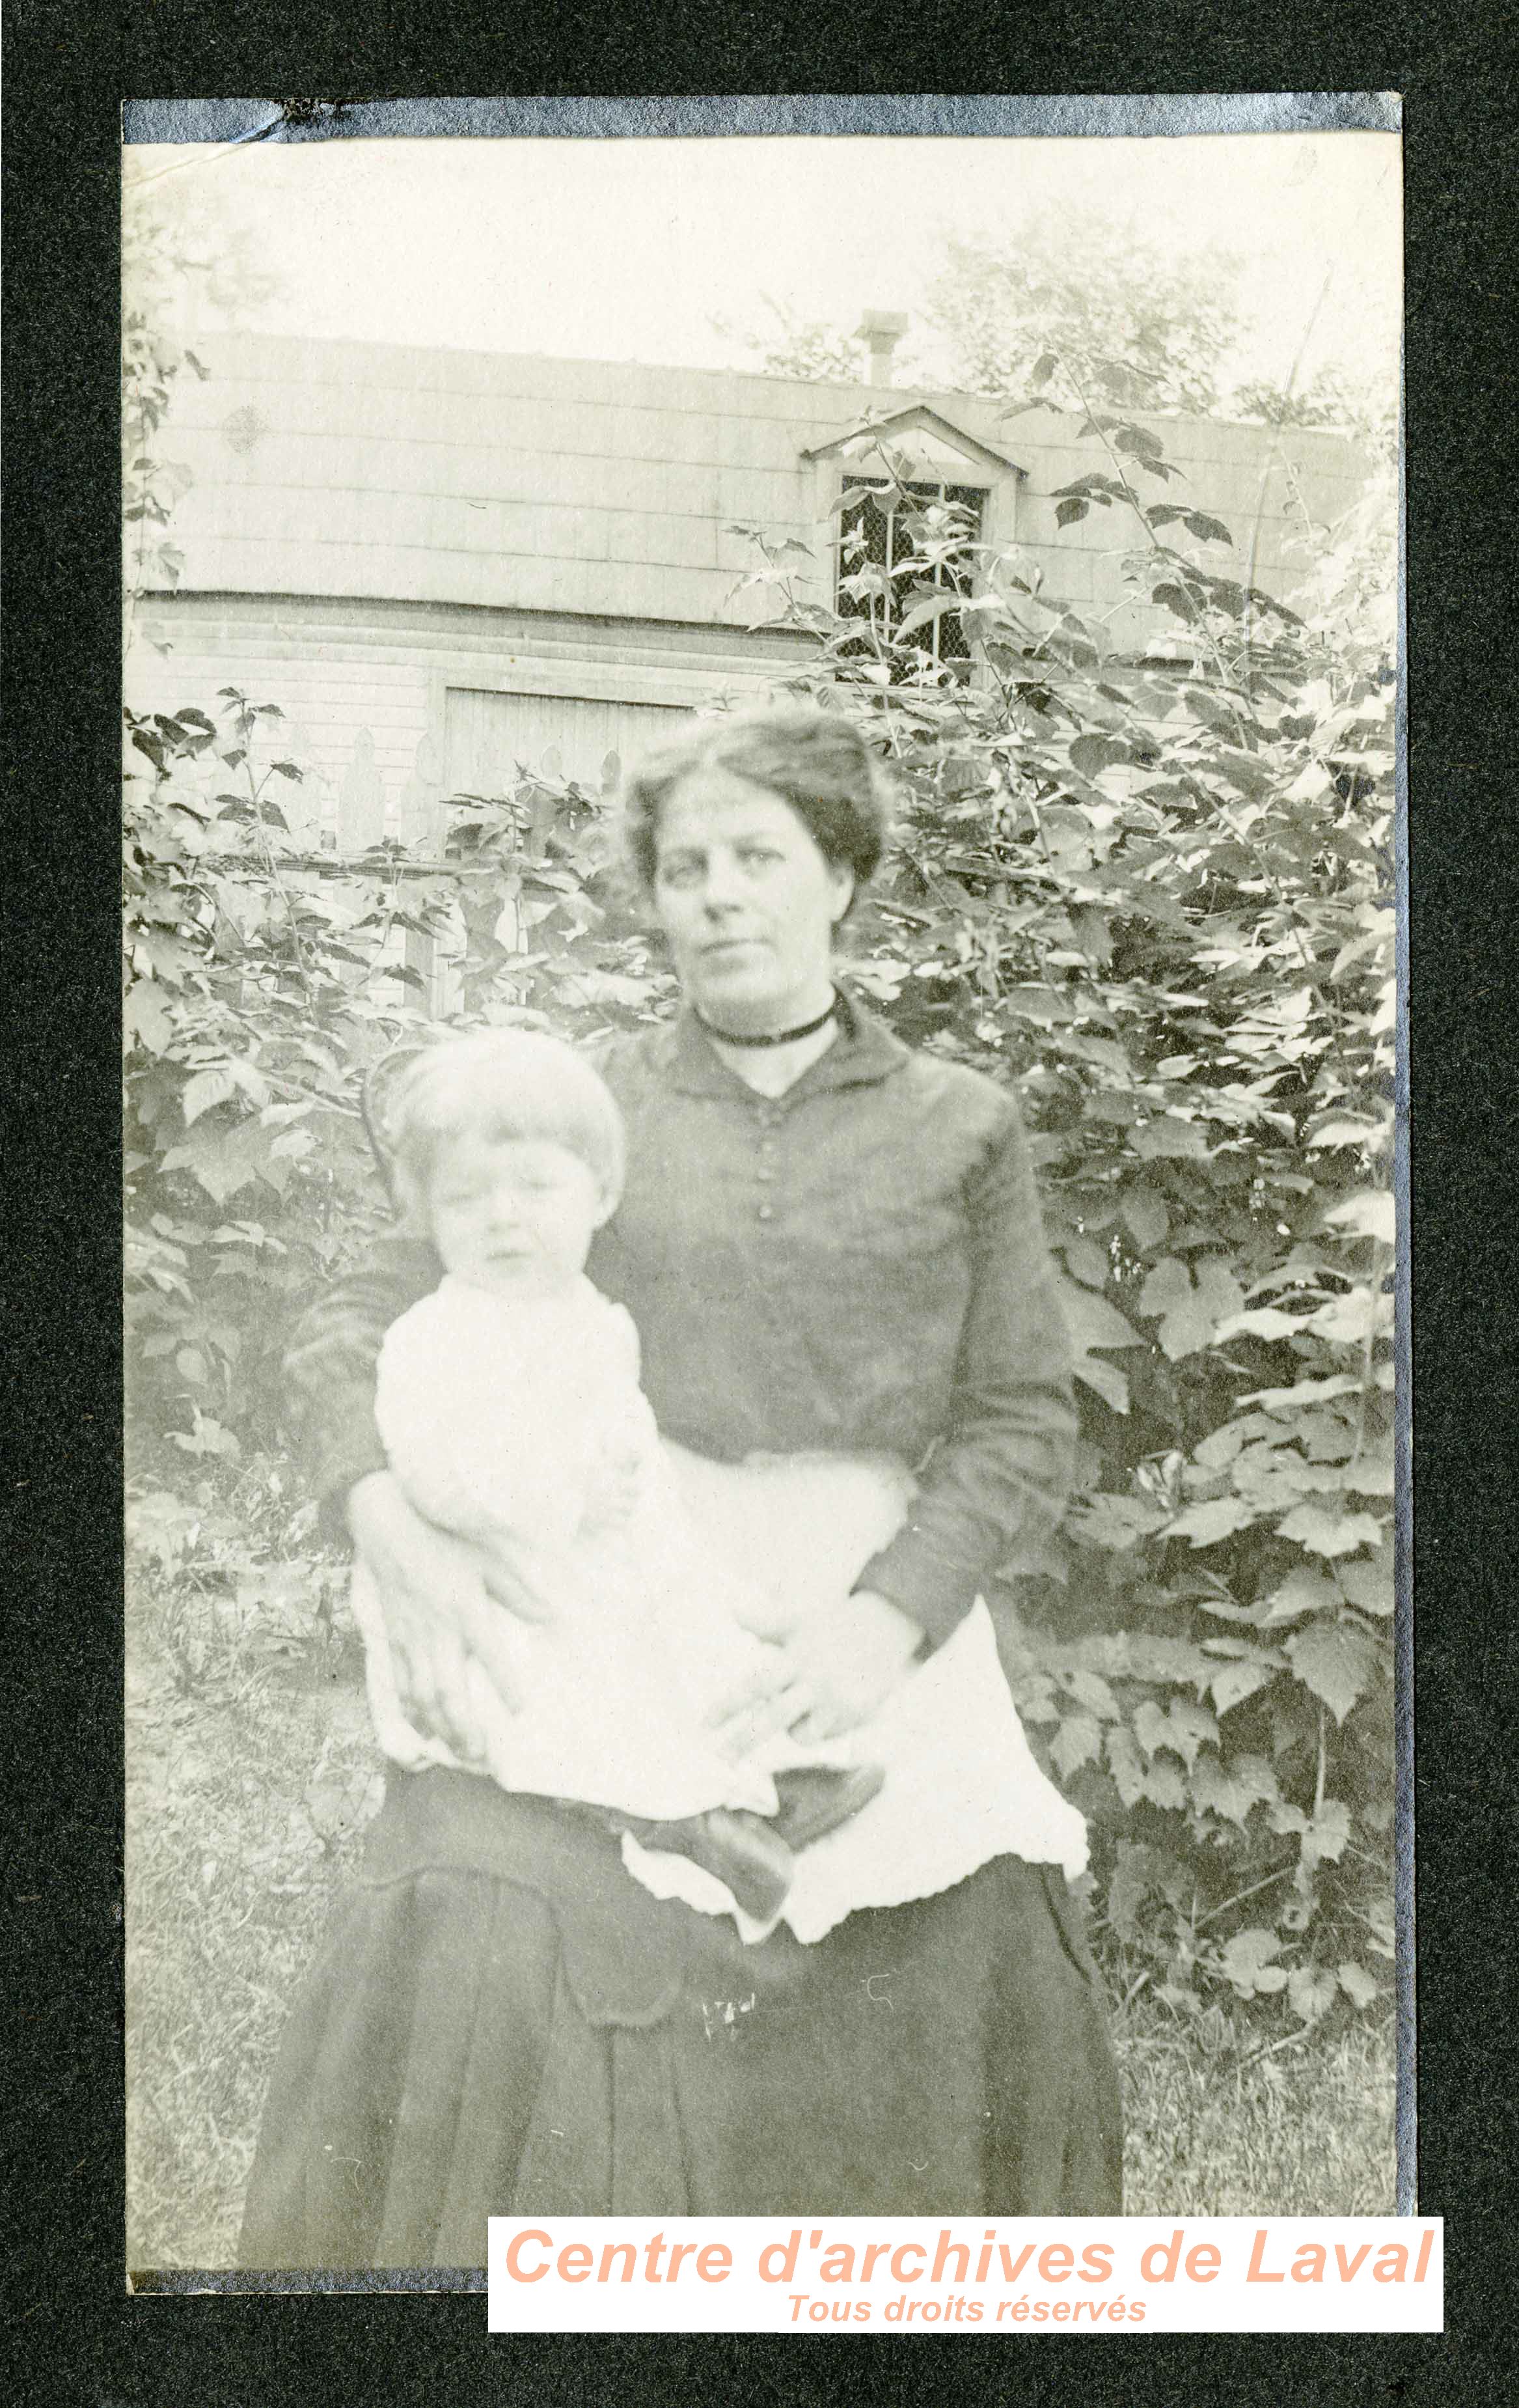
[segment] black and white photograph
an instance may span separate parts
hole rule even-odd
[[[564,132],[374,135],[341,103],[252,104],[210,140],[129,108],[122,156],[127,2279],[145,2289],[193,2273],[417,2286],[480,2275],[493,2217],[1381,2217],[1412,2206],[1406,1547],[1406,1320],[1398,1300],[1401,189],[1396,100],[1184,131],[1015,132],[767,132],[764,102],[725,104],[720,131]]]

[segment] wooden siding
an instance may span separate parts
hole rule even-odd
[[[346,851],[387,837],[411,846],[432,847],[443,830],[442,798],[451,792],[499,790],[507,752],[535,768],[556,745],[563,773],[599,782],[608,752],[626,753],[666,719],[696,705],[746,702],[770,691],[796,657],[774,632],[758,638],[722,629],[683,631],[678,641],[666,626],[413,607],[387,611],[372,604],[189,595],[139,604],[124,670],[124,699],[136,711],[221,708],[220,690],[234,685],[255,703],[276,702],[284,716],[258,726],[255,763],[289,758],[305,773],[299,785],[280,780],[274,790],[292,827]],[[474,724],[479,741],[458,733]]]
[[[1077,421],[1042,408],[1008,416],[985,398],[798,383],[753,376],[302,340],[224,336],[200,344],[208,380],[180,379],[170,420],[171,448],[195,476],[175,516],[186,590],[418,601],[743,627],[756,600],[733,589],[752,557],[735,522],[810,544],[816,537],[816,483],[803,452],[835,439],[866,415],[925,400],[953,424],[1027,468],[1018,497],[1018,538],[1051,592],[1122,608],[1121,557],[1133,537],[1116,509],[1057,531],[1056,489],[1108,461],[1099,440],[1077,440]],[[1303,523],[1332,523],[1354,499],[1363,470],[1352,445],[1332,433],[1158,418],[1154,422],[1183,477],[1165,491],[1232,525],[1237,552],[1209,548],[1208,563],[1290,594]]]
[[[172,528],[185,563],[178,592],[140,597],[125,669],[126,698],[136,709],[209,708],[227,684],[285,711],[260,738],[261,757],[295,760],[306,777],[279,798],[293,821],[328,843],[437,842],[443,796],[516,747],[587,777],[657,724],[652,713],[767,693],[811,644],[767,620],[765,596],[737,590],[755,556],[741,525],[815,547],[842,464],[806,458],[875,415],[925,402],[946,422],[1021,466],[992,495],[996,524],[1014,523],[1022,571],[1039,570],[1044,593],[1101,612],[1113,642],[1139,648],[1176,626],[1126,592],[1122,559],[1134,536],[1122,509],[1096,510],[1073,528],[1055,527],[1057,489],[1108,462],[1099,441],[1077,439],[1077,422],[1042,408],[1005,418],[996,404],[969,396],[806,384],[753,376],[299,340],[225,337],[196,343],[209,375],[178,381],[164,447],[193,472]],[[1200,549],[1207,566],[1292,596],[1307,526],[1333,523],[1359,493],[1363,465],[1340,436],[1175,419],[1155,422],[1182,477],[1155,493],[1224,519],[1236,545]],[[475,725],[468,779],[460,774],[465,725]]]
[[[448,792],[491,796],[504,794],[521,769],[555,771],[595,789],[614,783],[626,762],[684,715],[680,706],[645,701],[617,702],[544,694],[507,694],[450,685],[445,699],[445,785]]]

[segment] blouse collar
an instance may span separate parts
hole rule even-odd
[[[855,1085],[879,1082],[899,1069],[909,1059],[909,1049],[848,990],[840,986],[839,1033],[831,1046],[803,1072],[784,1097]],[[736,1090],[751,1100],[756,1095],[717,1054],[688,1005],[682,1009],[669,1033],[666,1063],[672,1083],[679,1092],[696,1095],[729,1096]]]

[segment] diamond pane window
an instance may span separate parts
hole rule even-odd
[[[984,490],[980,487],[923,481],[893,485],[883,479],[853,483],[853,497],[841,513],[838,608],[841,616],[865,623],[860,638],[845,650],[863,656],[886,646],[911,609],[946,590],[969,593],[973,576],[975,544],[981,532]],[[912,652],[925,655],[930,666],[962,679],[969,675],[970,647],[961,613],[948,609],[910,629],[907,641]],[[902,682],[914,674],[914,661],[898,655],[892,661],[892,681]],[[924,546],[932,548],[933,559],[924,558]],[[893,496],[883,505],[878,494]]]

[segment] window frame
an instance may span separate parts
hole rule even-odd
[[[842,558],[844,535],[839,508],[844,493],[853,486],[898,480],[894,472],[900,463],[902,482],[974,490],[982,496],[978,542],[984,549],[974,567],[971,589],[974,597],[995,590],[986,564],[1006,554],[1017,540],[1018,494],[1027,471],[945,420],[925,404],[910,404],[893,419],[859,426],[802,455],[811,472],[812,551],[818,568],[816,598],[837,614],[839,578],[848,572]],[[984,684],[989,677],[973,618],[965,624],[971,684]]]
[[[843,491],[893,491],[968,509],[972,505],[962,497],[974,495],[975,527],[967,535],[967,559],[963,589],[969,597],[986,584],[974,547],[982,544],[990,486],[967,480],[912,477],[898,481],[882,475],[849,479]],[[969,678],[976,661],[974,624],[958,622],[964,650],[952,653],[942,652],[940,641],[948,612],[914,632],[913,643],[929,653],[933,667],[960,675],[950,664],[963,663],[963,676]],[[867,620],[872,632],[878,624],[873,605],[865,610],[845,608],[839,595],[846,577],[859,572],[845,556],[850,532],[839,510],[833,606],[838,616]],[[899,512],[896,505],[882,513],[887,526],[887,559],[884,564],[891,585],[895,587],[895,533]],[[931,582],[942,591],[948,564],[935,563]],[[886,604],[885,631],[889,640],[895,597]],[[907,595],[897,609],[909,607]]]

